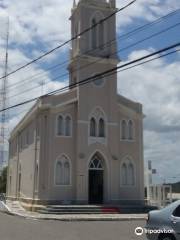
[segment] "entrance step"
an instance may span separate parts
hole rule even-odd
[[[52,214],[56,215],[63,214],[61,215],[70,214],[122,214],[143,213],[147,213],[151,210],[154,210],[154,208],[146,206],[109,206],[83,205],[49,205],[45,207],[40,209],[36,209],[38,210],[36,211],[42,214]]]
[[[63,206],[59,205],[61,206],[48,206],[42,209],[37,210],[37,212],[45,214],[81,214],[118,214],[119,212],[119,208],[113,207],[95,206]]]

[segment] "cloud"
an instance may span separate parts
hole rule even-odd
[[[7,78],[7,101],[6,103],[9,107],[17,104],[39,96],[63,87],[68,84],[65,80],[64,82],[53,81],[49,72],[42,68],[37,64],[33,64],[28,67],[28,69],[24,69],[12,75]],[[13,129],[20,119],[21,119],[34,103],[32,102],[21,107],[13,109],[7,112],[10,118],[9,125],[9,132]],[[9,59],[10,71],[18,67],[24,63],[31,61],[23,52],[17,49],[15,50],[9,49]],[[1,76],[4,74],[4,65],[2,64],[0,67]],[[2,88],[2,82],[1,80],[0,89]],[[42,87],[42,81],[45,84]]]
[[[179,170],[172,166],[179,162],[180,150],[179,146],[180,142],[180,111],[178,111],[180,102],[180,88],[179,83],[180,69],[180,65],[179,61],[169,62],[165,59],[159,59],[150,63],[143,65],[137,67],[124,72],[120,72],[118,78],[118,89],[120,93],[131,99],[142,103],[144,108],[144,112],[146,116],[144,120],[144,131],[145,153],[145,161],[153,160],[154,167],[157,168],[159,176],[163,177],[172,175],[172,173],[177,175]],[[145,54],[152,52],[152,50],[143,50],[135,51],[130,54],[128,58],[128,61],[139,57]],[[159,178],[158,181],[163,180]]]
[[[118,28],[120,31],[129,24],[133,23],[134,21],[141,20],[152,21],[157,18],[162,16],[176,9],[180,8],[180,4],[179,0],[153,0],[138,0],[132,5],[128,8],[118,14],[117,13],[117,18]],[[117,0],[117,7],[121,8],[131,1],[125,0]]]
[[[70,11],[72,2],[68,0],[65,4],[63,0],[53,0],[49,1],[45,0],[41,1],[41,0],[36,1],[18,0],[10,1],[12,0],[6,0],[5,8],[0,8],[0,15],[9,15],[10,19],[10,39],[11,43],[20,44],[18,45],[36,44],[37,39],[41,39],[41,42],[49,43],[49,45],[53,44],[53,41],[60,42],[65,40],[70,37],[70,22],[68,19],[70,15]]]

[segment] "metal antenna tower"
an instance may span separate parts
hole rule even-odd
[[[7,30],[5,40],[5,59],[4,72],[4,76],[5,76],[2,80],[0,96],[1,98],[1,109],[5,109],[7,105],[7,84],[8,62],[8,56],[9,38],[9,18],[8,16],[7,25]],[[5,111],[3,111],[1,115],[1,119],[0,134],[0,143],[1,147],[0,151],[1,163],[0,162],[1,168],[5,163],[5,146],[7,143],[6,132],[7,134],[7,112]]]

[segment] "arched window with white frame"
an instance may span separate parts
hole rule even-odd
[[[63,165],[61,161],[57,161],[56,166],[56,180],[55,181],[56,185],[63,185]]]
[[[57,163],[56,161],[55,170],[55,184],[58,185],[62,186],[66,186],[70,185],[71,173],[71,167],[69,159],[66,156],[62,155],[60,159],[58,159]]]
[[[64,135],[64,119],[62,115],[59,115],[57,121],[57,132],[58,136],[60,136]]]
[[[128,123],[128,140],[133,140],[134,136],[134,125],[132,120],[129,120]]]
[[[121,125],[121,138],[122,140],[126,140],[127,136],[126,138],[127,126],[126,120],[122,120]]]
[[[96,137],[97,126],[95,118],[92,117],[90,121],[90,136],[92,137]]]
[[[95,16],[92,20],[91,28],[92,26],[91,35],[91,41],[92,49],[96,49],[97,48],[97,44],[98,40],[97,42],[98,36],[98,28],[96,24],[97,24],[97,22]]]
[[[128,185],[133,186],[135,183],[134,168],[133,164],[131,163],[129,163],[128,166]]]
[[[105,44],[104,39],[105,30],[104,26],[105,22],[101,21],[103,22],[100,22],[99,27],[99,45],[100,49],[103,49],[104,47],[104,42]]]
[[[127,165],[124,163],[123,163],[121,171],[122,177],[122,185],[127,185]]]
[[[105,123],[103,118],[100,118],[99,123],[99,137],[103,137],[104,139],[105,135]]]
[[[101,156],[100,157],[97,153],[92,159],[89,164],[89,170],[104,170],[103,166],[103,162]]]
[[[98,49],[98,48],[102,49],[104,48],[105,40],[105,22],[100,20],[103,20],[105,18],[104,14],[100,11],[96,11],[93,15],[92,19],[91,20],[90,26],[92,27],[91,34],[91,48],[94,49]]]
[[[65,119],[65,135],[67,136],[71,136],[72,126],[72,121],[70,116],[67,116]]]
[[[135,185],[135,170],[134,163],[130,158],[126,158],[121,165],[121,173],[120,171],[121,179],[121,185],[124,186],[130,186],[130,187]]]
[[[68,161],[67,161],[65,162],[64,163],[64,185],[69,185],[70,183],[70,165]]]
[[[102,108],[98,106],[95,108],[94,108],[90,114],[89,119],[89,136],[93,138],[90,139],[91,143],[94,141],[98,142],[105,143],[106,139],[107,131],[107,124],[106,126],[107,119],[105,114]]]

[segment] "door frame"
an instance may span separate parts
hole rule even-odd
[[[91,204],[103,204],[104,202],[104,188],[105,190],[104,185],[104,169],[89,169],[88,172],[88,203]],[[98,171],[102,173],[102,192],[103,190],[102,194],[101,198],[102,196],[102,202],[100,203],[91,203],[90,200],[90,180],[89,182],[90,178],[90,173],[89,175],[90,171],[98,172]]]
[[[95,150],[89,157],[87,162],[86,169],[86,201],[88,204],[89,200],[89,174],[90,164],[92,160],[96,155],[99,156],[103,164],[103,168],[104,172],[103,177],[103,197],[104,203],[108,203],[110,198],[110,179],[110,172],[109,163],[105,154],[99,150]]]

